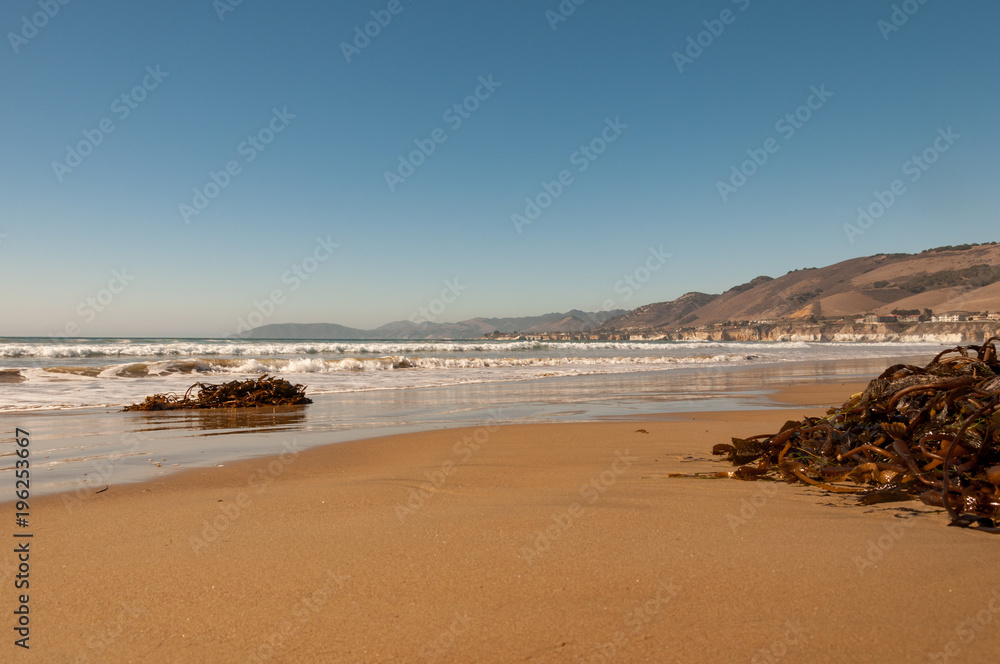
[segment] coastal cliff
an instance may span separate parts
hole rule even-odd
[[[627,314],[609,320],[598,328],[597,332],[652,333],[699,330],[761,325],[780,330],[787,324],[797,329],[811,320],[821,325],[841,326],[862,316],[922,316],[929,320],[933,314],[953,313],[971,315],[1000,311],[1000,243],[983,244],[940,247],[915,254],[882,254],[852,259],[825,267],[794,270],[776,278],[760,276],[717,295],[692,291],[674,300],[644,305]],[[905,328],[872,331],[866,326],[860,331],[844,331],[845,334],[900,334]],[[906,334],[922,334],[924,329],[919,328]],[[809,331],[804,334],[830,333],[824,328],[823,332]],[[963,327],[949,333],[962,334]]]
[[[903,324],[898,323],[864,324],[849,323],[840,324],[781,323],[699,329],[673,330],[648,334],[643,338],[652,339],[696,341],[797,341],[820,342],[938,342],[945,344],[981,343],[992,336],[1000,336],[1000,322],[959,322],[955,323],[925,323]]]

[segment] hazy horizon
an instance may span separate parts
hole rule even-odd
[[[249,322],[252,329],[274,325],[324,325],[337,326],[367,332],[375,331],[381,328],[402,323],[413,323],[417,325],[458,325],[470,320],[480,319],[485,320],[540,318],[546,316],[568,314],[572,311],[581,311],[569,309],[563,312],[528,313],[522,316],[497,316],[481,315],[459,320],[440,320],[436,321],[420,320],[415,321],[404,319],[383,322],[370,328],[356,328],[352,326],[343,325],[335,321],[298,321],[266,322],[259,325],[253,325],[257,318],[251,316],[243,317],[237,321],[239,327],[240,323]],[[220,335],[216,337],[209,335],[162,335],[158,336],[122,335],[88,335],[84,334],[75,336],[67,335],[6,335],[0,338],[48,338],[57,341],[62,338],[69,339],[73,338],[112,339],[121,338],[144,339],[170,338],[189,339],[224,338],[236,335],[235,331],[233,335]],[[581,312],[589,314],[603,313],[605,312]],[[398,340],[393,337],[386,337],[385,340]],[[329,340],[337,341],[336,337]]]

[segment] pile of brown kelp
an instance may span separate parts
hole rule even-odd
[[[185,409],[230,408],[245,408],[265,406],[299,405],[313,403],[305,395],[305,387],[297,384],[293,385],[286,380],[270,377],[265,374],[258,378],[241,381],[236,380],[221,384],[194,383],[181,398],[174,393],[158,394],[147,397],[144,402],[125,407],[122,411],[151,411]]]
[[[1000,367],[993,337],[981,345],[961,346],[941,352],[925,367],[898,364],[888,368],[863,391],[838,408],[831,409],[826,417],[787,422],[777,434],[760,435],[715,446],[713,452],[740,466],[731,476],[746,480],[775,479],[810,484],[830,491],[859,493],[861,504],[917,499],[929,505],[945,507],[954,524],[998,534],[1000,517]]]

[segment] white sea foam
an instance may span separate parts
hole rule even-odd
[[[603,350],[632,351],[646,351],[656,348],[697,349],[708,348],[737,348],[750,346],[750,342],[617,342],[610,341],[564,342],[511,341],[507,342],[473,341],[303,342],[198,341],[126,342],[117,340],[106,342],[57,343],[49,342],[23,343],[0,343],[0,358],[89,358],[112,357],[174,357],[239,356],[262,357],[289,355],[384,355],[444,353],[477,353],[528,352],[549,349],[599,351]],[[786,348],[805,348],[805,342],[773,342]]]
[[[907,344],[874,341],[854,343],[772,342],[608,342],[460,341],[286,342],[209,339],[110,340],[11,339],[0,342],[0,369],[16,369],[25,380],[0,386],[0,410],[117,406],[135,402],[154,392],[183,392],[195,381],[217,382],[269,373],[308,385],[310,393],[358,392],[438,387],[462,384],[533,380],[555,376],[576,376],[674,370],[693,367],[873,358],[907,355],[932,355],[943,348],[938,340]]]

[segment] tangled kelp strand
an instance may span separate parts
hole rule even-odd
[[[826,417],[787,422],[778,433],[732,439],[732,444],[715,445],[712,451],[739,466],[734,472],[717,474],[748,480],[780,480],[816,486],[829,491],[860,494],[862,504],[914,499],[946,509],[954,525],[1000,534],[1000,514],[1000,366],[993,337],[981,345],[960,346],[940,352],[926,367],[895,364],[869,383],[865,390],[838,408],[830,409]]]
[[[178,397],[175,393],[157,394],[146,397],[143,403],[126,406],[122,411],[150,411],[188,409],[229,408],[245,408],[266,406],[296,405],[313,403],[305,395],[305,387],[299,384],[293,385],[286,380],[272,377],[265,374],[258,378],[241,381],[236,380],[220,384],[195,383],[185,393],[183,397]]]

